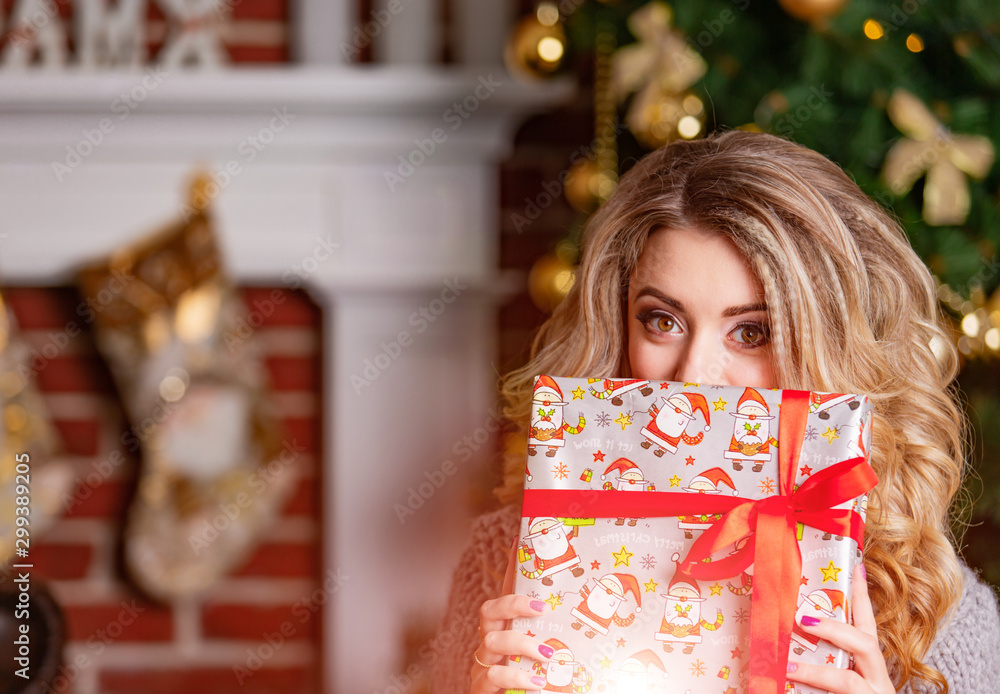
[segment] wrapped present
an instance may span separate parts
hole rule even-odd
[[[852,571],[861,558],[867,494],[878,480],[867,462],[873,414],[866,396],[638,380],[563,378],[541,375],[535,380],[528,446],[528,460],[518,552],[519,569],[513,590],[547,602],[543,616],[513,620],[511,628],[544,640],[555,652],[547,664],[521,659],[518,665],[546,678],[544,692],[607,693],[710,692],[721,694],[811,693],[818,690],[785,680],[788,659],[849,667],[849,654],[799,628],[799,618],[806,614],[850,621]],[[580,474],[592,467],[592,478]]]

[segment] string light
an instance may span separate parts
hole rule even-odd
[[[924,43],[921,37],[914,33],[910,33],[906,40],[906,46],[911,52],[918,53],[924,50]]]
[[[877,20],[869,19],[864,22],[863,29],[864,33],[870,40],[878,40],[884,36],[884,30],[881,24]]]

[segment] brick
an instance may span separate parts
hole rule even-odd
[[[114,392],[111,380],[101,359],[96,356],[61,356],[47,361],[40,367],[31,367],[36,373],[35,379],[39,389],[46,393],[69,392],[93,392],[105,394]]]
[[[297,640],[307,639],[314,640],[318,638],[321,611],[311,611],[318,606],[309,602],[310,593],[294,596],[289,604],[269,606],[238,604],[208,604],[203,607],[202,622],[203,636],[207,638],[258,640],[269,634],[289,632],[287,638]],[[322,590],[317,586],[316,590]]]
[[[318,517],[319,513],[321,489],[319,481],[312,477],[299,481],[283,510],[284,516],[301,516]]]
[[[36,571],[47,578],[57,580],[70,580],[83,578],[87,575],[93,556],[93,549],[90,545],[82,544],[53,544],[43,542],[31,544],[30,557]]]
[[[254,46],[232,45],[226,47],[232,63],[285,63],[289,61],[289,54],[287,46]]]
[[[273,694],[277,692],[296,694],[319,691],[317,674],[313,669],[304,667],[284,668],[263,667],[254,671],[242,663],[234,663],[232,667],[222,668],[187,668],[172,670],[129,670],[119,671],[103,669],[100,676],[99,690],[104,694],[176,694],[180,692],[223,694]]]
[[[320,427],[318,418],[307,418],[289,417],[282,420],[286,439],[295,441],[297,446],[304,447],[306,452],[316,455],[320,454]]]
[[[235,572],[235,576],[260,576],[289,578],[294,577],[312,578],[318,575],[318,564],[319,548],[313,543],[266,543],[258,546],[246,563]]]
[[[80,481],[72,494],[73,501],[67,505],[66,517],[91,518],[119,518],[123,512],[128,499],[131,485],[123,482],[110,480],[104,481],[96,486],[91,486],[86,483],[85,477],[81,476]]]
[[[99,423],[95,420],[74,420],[54,419],[53,423],[61,437],[66,453],[78,456],[92,456],[97,455],[99,448]]]
[[[105,644],[127,642],[157,642],[173,640],[173,618],[171,609],[137,598],[128,597],[121,600],[98,605],[63,604],[69,640],[86,642],[89,638]]]
[[[287,21],[288,15],[288,8],[285,0],[243,0],[238,3],[231,3],[232,11],[230,16],[235,20],[249,19],[260,20],[276,20]]]
[[[320,309],[303,291],[280,287],[242,287],[241,292],[248,311],[257,310],[264,314],[264,325],[273,326],[319,326],[321,313]],[[279,303],[274,301],[271,294],[275,291],[279,292],[279,296],[284,300]]]
[[[17,287],[3,290],[3,297],[14,314],[20,328],[26,330],[62,330],[69,320],[82,327],[85,321],[75,312],[81,300],[79,296],[71,287]]]
[[[273,390],[280,391],[317,390],[321,386],[320,359],[315,357],[266,357],[265,363],[270,375],[270,385]]]

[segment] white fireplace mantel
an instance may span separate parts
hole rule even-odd
[[[393,507],[451,457],[455,443],[486,425],[494,391],[495,301],[511,283],[498,273],[498,163],[508,152],[515,126],[529,114],[567,97],[569,84],[522,85],[499,69],[330,66],[189,73],[1,73],[0,84],[0,276],[4,285],[68,282],[79,263],[137,238],[178,216],[189,178],[197,169],[231,172],[212,204],[228,268],[238,281],[285,285],[302,280],[325,306],[324,568],[350,577],[327,604],[324,620],[324,690],[337,693],[383,691],[399,663],[400,631],[408,619],[441,611],[450,575],[468,527],[463,492],[482,456],[461,465],[419,511],[401,524]],[[404,330],[413,338],[370,385],[358,392],[350,380]],[[421,332],[411,317],[456,282],[468,288]],[[399,174],[400,156],[418,162],[432,142],[434,151],[392,190],[385,173]],[[67,165],[68,146],[81,160],[60,178],[52,162]],[[269,139],[259,152],[248,138]]]

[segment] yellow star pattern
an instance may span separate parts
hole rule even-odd
[[[611,667],[612,661],[606,656],[599,662],[601,669],[608,669]]]
[[[837,581],[839,573],[842,569],[835,567],[833,560],[831,560],[826,568],[820,568],[822,575],[822,582],[824,583],[828,581]]]
[[[720,397],[717,401],[713,401],[714,411],[724,411],[724,409],[728,403]]]
[[[628,552],[625,546],[623,544],[619,553],[612,553],[612,555],[615,560],[614,567],[617,567],[621,565],[630,566],[630,558],[634,556],[634,553]]]
[[[711,596],[721,595],[722,590],[722,586],[716,581],[714,585],[710,586]]]
[[[696,387],[700,384],[696,383],[688,382],[684,382],[683,387]]]
[[[583,399],[585,392],[583,388],[578,386],[577,388],[571,391],[574,400]]]
[[[645,592],[649,593],[650,592],[655,592],[657,587],[658,587],[658,583],[654,579],[650,578],[648,582],[643,584],[645,588]]]
[[[621,426],[623,432],[626,428],[626,426],[633,424],[631,415],[621,412],[618,417],[613,421]]]
[[[834,439],[839,438],[839,434],[835,428],[827,427],[826,431],[820,435],[828,439],[828,443],[832,445]]]
[[[556,609],[556,606],[563,604],[561,594],[556,594],[550,593],[550,597],[545,600],[550,606],[553,611]]]
[[[670,487],[679,487],[680,482],[681,478],[675,474],[674,476],[669,479],[670,485]]]

